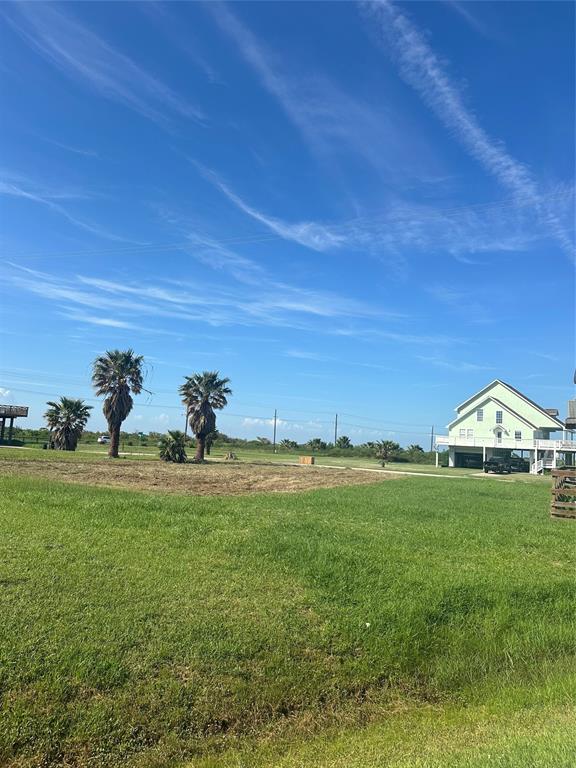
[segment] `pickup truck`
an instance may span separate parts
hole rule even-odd
[[[529,462],[525,459],[517,456],[511,456],[509,460],[510,465],[512,472],[529,472],[530,466]]]
[[[484,472],[486,473],[490,472],[499,473],[511,473],[512,469],[509,459],[504,457],[494,457],[487,459],[484,463]]]

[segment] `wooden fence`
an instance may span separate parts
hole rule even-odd
[[[552,495],[550,511],[551,516],[561,518],[576,518],[576,469],[568,470],[553,470],[552,473],[553,480]]]

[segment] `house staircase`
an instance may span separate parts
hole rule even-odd
[[[545,451],[542,457],[536,461],[531,463],[530,472],[533,474],[543,474],[545,469],[554,469],[554,451]]]

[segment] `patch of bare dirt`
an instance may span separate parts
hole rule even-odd
[[[55,459],[51,460],[4,459],[0,461],[1,474],[23,476],[95,486],[116,487],[137,490],[200,495],[237,495],[270,492],[294,492],[350,485],[370,484],[395,478],[387,473],[364,472],[345,469],[320,468],[311,466],[286,466],[270,464],[228,463],[185,464],[177,465],[153,461],[107,460],[72,462]]]

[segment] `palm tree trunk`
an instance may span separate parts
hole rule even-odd
[[[110,446],[108,454],[109,458],[119,458],[120,429],[121,425],[119,424],[110,428]]]
[[[205,436],[200,436],[196,435],[196,446],[195,461],[199,462],[204,461],[205,447],[205,443],[206,439]]]

